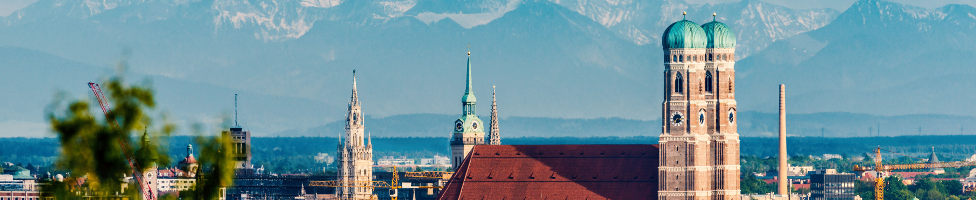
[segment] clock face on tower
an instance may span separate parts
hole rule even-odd
[[[730,109],[728,117],[729,123],[734,123],[735,113],[735,109]]]
[[[671,119],[671,123],[675,126],[679,126],[683,123],[684,119],[682,114],[678,112],[676,112],[672,114]]]
[[[455,130],[458,131],[462,131],[463,129],[463,122],[461,120],[457,120],[455,124]]]
[[[705,110],[703,109],[699,111],[699,113],[698,120],[700,125],[703,125],[705,122]]]

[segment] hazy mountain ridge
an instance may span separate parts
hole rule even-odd
[[[822,27],[831,22],[838,12],[830,9],[793,9],[756,0],[744,0],[739,2],[698,4],[681,1],[665,1],[599,0],[597,1],[555,1],[559,4],[590,18],[611,30],[621,37],[627,38],[637,44],[642,45],[656,45],[660,39],[660,34],[670,24],[682,17],[682,12],[688,12],[687,18],[701,24],[712,20],[712,13],[717,14],[717,20],[727,23],[737,34],[737,56],[744,58],[766,47],[772,42]]]
[[[497,84],[503,116],[582,118],[617,118],[647,120],[659,118],[661,86],[661,50],[654,38],[685,9],[689,12],[688,18],[699,23],[710,21],[712,12],[718,12],[719,20],[730,24],[739,38],[739,59],[754,48],[759,52],[737,63],[740,111],[772,112],[775,108],[775,84],[787,82],[791,113],[846,112],[891,115],[937,113],[971,116],[974,94],[934,88],[973,89],[972,71],[964,67],[975,43],[968,36],[976,27],[971,6],[953,5],[935,9],[922,9],[884,1],[864,0],[839,15],[829,10],[793,10],[757,1],[702,5],[670,1],[659,4],[627,1],[605,1],[607,6],[572,6],[574,1],[526,1],[498,0],[467,4],[450,1],[346,1],[318,0],[254,3],[239,0],[131,1],[99,1],[111,3],[79,6],[83,1],[42,0],[5,18],[6,26],[0,27],[0,44],[17,49],[4,52],[13,59],[3,61],[28,63],[54,59],[89,66],[73,77],[85,82],[107,72],[120,57],[129,57],[133,72],[175,81],[165,97],[177,99],[188,94],[209,94],[204,98],[182,102],[230,111],[230,96],[235,90],[245,95],[244,100],[257,95],[274,101],[260,103],[261,112],[243,114],[242,118],[252,118],[250,127],[266,134],[288,129],[302,129],[341,118],[351,81],[349,70],[360,69],[360,91],[368,115],[382,117],[418,113],[456,113],[462,89],[465,44],[471,45],[476,93],[482,98],[481,114],[487,114],[488,88]],[[24,87],[3,87],[6,94],[27,91],[49,98],[54,92],[51,88],[72,88],[79,83],[39,87],[10,82]],[[17,65],[3,65],[11,74],[35,81],[50,78]],[[12,112],[6,117],[40,124],[37,113]],[[4,104],[12,110],[44,103],[6,99]],[[212,116],[217,110],[187,109],[180,116]],[[46,53],[51,56],[20,57],[19,51]],[[423,12],[442,19],[426,21],[416,17]],[[648,43],[639,46],[634,37],[638,32]],[[932,68],[931,72],[919,73],[918,67]],[[771,44],[762,51],[762,41]],[[60,64],[40,63],[57,68]],[[209,90],[196,89],[196,83]],[[835,22],[822,26],[835,17]]]
[[[975,74],[966,58],[976,53],[971,47],[976,44],[976,40],[965,36],[976,31],[976,18],[970,17],[976,14],[976,9],[966,5],[953,5],[932,9],[927,9],[875,0],[860,0],[828,26],[775,43],[765,50],[737,63],[737,78],[741,80],[738,98],[741,107],[753,107],[761,111],[772,111],[776,106],[756,106],[761,105],[775,105],[776,99],[775,85],[781,83],[787,84],[790,105],[795,105],[795,112],[819,112],[842,111],[861,113],[886,113],[893,115],[920,113],[936,113],[966,115],[976,112],[968,102],[976,101],[976,95],[957,90],[971,90],[976,83],[973,79],[967,78]]]

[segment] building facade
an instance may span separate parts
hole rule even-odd
[[[811,194],[810,199],[813,200],[854,200],[856,195],[854,186],[855,184],[855,175],[850,173],[837,173],[836,170],[826,169],[828,170],[818,170],[810,173],[810,190]]]
[[[462,108],[462,112],[460,116],[454,123],[454,129],[450,143],[452,152],[452,169],[458,169],[461,163],[475,145],[485,144],[484,125],[476,114],[476,99],[472,89],[470,51],[467,51],[467,61],[466,88],[464,94],[461,99]]]
[[[670,25],[665,31],[662,37],[662,44],[664,52],[664,98],[662,106],[662,132],[659,141],[660,148],[658,198],[663,200],[672,199],[739,199],[739,138],[736,125],[735,76],[734,65],[735,35],[726,25],[714,20],[701,26],[691,21],[681,20]]]
[[[346,121],[345,132],[340,136],[338,148],[338,164],[337,179],[341,185],[348,186],[355,185],[368,186],[372,186],[373,169],[373,154],[371,139],[365,135],[364,124],[364,118],[362,114],[362,108],[359,100],[356,79],[354,70],[351,99],[348,105]],[[369,187],[341,187],[336,189],[336,195],[339,199],[346,200],[365,200],[373,197],[373,188]]]
[[[251,163],[252,156],[251,151],[251,135],[250,131],[245,130],[239,126],[236,126],[229,129],[229,131],[224,131],[224,134],[228,134],[231,138],[234,151],[234,161],[235,167],[239,170],[253,169],[253,165]]]

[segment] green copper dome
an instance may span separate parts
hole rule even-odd
[[[723,23],[713,20],[713,21],[702,25],[702,29],[703,29],[707,38],[707,43],[706,48],[735,48],[736,39],[735,35],[727,25]]]
[[[687,20],[681,20],[670,25],[665,31],[662,37],[662,45],[664,49],[683,48],[706,48],[706,42],[705,31],[695,23]]]

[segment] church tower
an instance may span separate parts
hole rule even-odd
[[[717,14],[713,13],[713,20],[702,25],[706,38],[705,58],[704,93],[707,105],[703,116],[706,122],[706,127],[711,143],[709,148],[714,172],[713,181],[713,199],[727,200],[732,199],[739,199],[740,191],[739,136],[737,132],[735,90],[734,86],[735,76],[734,66],[735,62],[735,48],[736,36],[726,24],[719,22],[714,18]]]
[[[492,89],[492,101],[490,119],[490,125],[488,141],[489,145],[501,145],[498,121],[497,109],[497,105],[495,95],[495,87],[493,84]]]
[[[347,186],[353,185],[370,186],[373,177],[372,164],[372,150],[371,137],[364,135],[364,120],[361,106],[358,96],[356,81],[355,71],[353,71],[353,82],[351,100],[348,107],[345,130],[344,134],[339,135],[338,158],[339,162],[337,178],[340,185]],[[337,197],[342,200],[364,200],[371,199],[373,191],[372,187],[340,187],[336,189]]]
[[[467,58],[466,89],[461,99],[462,111],[461,116],[454,122],[454,129],[451,141],[452,157],[452,169],[458,169],[462,161],[475,145],[485,144],[485,137],[483,124],[476,114],[475,110],[476,104],[476,99],[472,89],[471,70],[470,58],[471,52],[467,51]]]
[[[662,35],[662,44],[664,52],[664,98],[662,106],[662,133],[659,140],[660,147],[659,180],[659,199],[738,199],[739,195],[738,135],[736,129],[735,113],[733,56],[735,37],[725,25],[714,20],[702,26],[684,19],[671,24]]]

